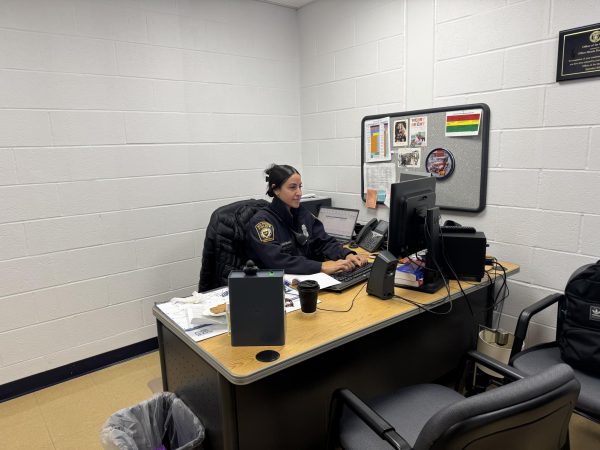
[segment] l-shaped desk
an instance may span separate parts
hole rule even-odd
[[[450,305],[445,287],[433,295],[397,288],[395,293],[443,314],[431,314],[401,299],[382,300],[366,294],[365,283],[341,293],[320,293],[320,308],[348,310],[354,298],[354,306],[347,312],[332,312],[320,310],[311,316],[295,311],[286,315],[286,345],[278,347],[231,347],[228,333],[196,343],[155,306],[153,311],[157,321],[163,388],[179,395],[204,424],[207,430],[204,449],[315,449],[324,447],[330,396],[337,387],[348,387],[365,399],[391,391],[405,385],[434,381],[456,369],[463,354],[475,345],[478,324],[490,324],[493,294],[490,281],[502,274],[491,269],[480,283],[460,282],[471,307],[467,303],[456,281],[450,282],[452,312],[443,315]],[[268,363],[256,361],[255,354],[264,349],[274,349],[282,356],[276,361]],[[502,262],[508,276],[519,271],[518,265]]]

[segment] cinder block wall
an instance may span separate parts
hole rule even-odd
[[[491,243],[490,254],[521,264],[521,272],[510,279],[511,296],[504,307],[500,326],[513,331],[520,310],[550,293],[562,291],[570,274],[578,267],[600,259],[600,239],[598,235],[600,216],[600,78],[555,83],[559,31],[595,23],[600,15],[600,3],[588,0],[567,1],[551,0],[460,2],[436,0],[434,101],[436,105],[484,102],[491,107],[491,135],[488,189],[488,206],[483,214],[473,217],[468,215],[456,216],[458,220],[484,229]],[[528,343],[554,338],[556,311],[552,309],[535,318]]]
[[[548,294],[562,290],[569,276],[578,266],[600,259],[600,111],[600,78],[555,83],[558,31],[595,23],[600,15],[600,2],[589,0],[501,0],[477,1],[432,0],[431,16],[410,16],[410,0],[352,1],[320,0],[299,10],[301,53],[302,148],[306,186],[332,196],[336,205],[361,208],[363,216],[371,215],[360,199],[360,120],[366,115],[404,110],[407,93],[414,89],[430,89],[430,104],[410,105],[412,109],[480,102],[488,103],[492,114],[487,208],[480,214],[444,214],[449,217],[484,230],[490,243],[489,253],[521,265],[521,273],[510,279],[511,297],[504,307],[500,325],[512,331],[521,309]],[[409,51],[413,57],[423,36],[407,35],[409,21],[434,25],[434,54],[423,53],[420,67],[407,67],[404,62]],[[554,338],[555,309],[536,317],[528,343]],[[433,72],[432,86],[406,85],[407,71]],[[377,211],[383,217],[386,211]]]
[[[154,302],[192,293],[197,284],[204,230],[213,208],[235,200],[264,194],[263,170],[272,160],[300,166],[299,137],[298,36],[295,10],[248,0],[134,0],[128,1],[48,0],[18,1],[0,0],[0,247],[0,380],[1,384],[152,337],[156,331],[150,307]]]
[[[404,109],[405,89],[404,75],[405,19],[405,6],[403,0],[369,1],[318,0],[298,10],[300,33],[301,76],[302,152],[304,169],[303,180],[306,190],[331,196],[336,207],[363,208],[363,203],[360,197],[360,123],[363,116]],[[362,216],[368,213],[363,209]]]

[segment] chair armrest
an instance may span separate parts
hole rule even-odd
[[[521,351],[527,333],[529,322],[534,315],[558,301],[564,294],[552,294],[540,300],[522,311],[519,317],[515,331],[515,336],[509,360],[510,363],[515,355]]]
[[[497,360],[475,350],[468,351],[468,357],[474,360],[478,363],[485,366],[490,369],[510,379],[515,380],[523,379],[525,375],[516,369],[505,364]]]
[[[390,444],[394,448],[398,450],[411,450],[411,446],[397,433],[393,426],[389,423],[375,411],[366,404],[349,389],[339,389],[334,392],[333,402],[341,402],[349,408],[367,425],[381,438]]]

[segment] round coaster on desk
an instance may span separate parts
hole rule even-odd
[[[279,359],[280,355],[277,351],[271,350],[263,350],[265,351],[261,351],[256,354],[256,358],[258,361],[265,362],[271,362],[275,361]]]

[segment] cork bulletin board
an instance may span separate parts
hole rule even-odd
[[[403,173],[436,176],[436,205],[443,209],[464,211],[479,212],[485,208],[486,198],[490,112],[489,105],[478,103],[438,108],[365,116],[361,123],[361,189],[363,202],[376,198],[377,203],[389,204],[389,185],[400,180]]]

